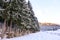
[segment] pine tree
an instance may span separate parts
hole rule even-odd
[[[4,19],[4,27],[3,28],[4,29],[3,31],[3,35],[6,31],[8,26],[9,27],[9,34],[11,32],[12,29],[11,29],[14,23],[14,28],[17,30],[17,29],[20,29],[22,30],[25,29],[28,30],[29,29],[29,30],[32,29],[32,30],[37,31],[39,30],[39,25],[38,24],[37,18],[34,16],[34,13],[30,1],[28,1],[28,3],[26,2],[26,0],[0,0],[1,2],[0,2],[0,6],[2,8],[2,10],[0,10],[0,16],[1,16],[1,18],[3,18]],[[4,28],[5,28],[5,29]],[[5,30],[5,31],[4,31]]]
[[[11,31],[12,23],[12,22],[18,21],[19,18],[16,16],[18,16],[18,12],[19,8],[17,4],[17,0],[12,1],[8,2],[6,1],[8,0],[4,1],[3,0],[2,8],[6,10],[2,11],[1,10],[1,15],[3,19],[4,17],[4,27],[3,25],[4,28],[3,29],[5,28],[5,30],[3,30],[3,33],[4,35],[6,28],[6,24],[7,26],[9,24],[10,28],[9,29],[9,33]],[[18,22],[16,22],[16,23],[17,23]],[[7,24],[7,23],[8,23],[8,24]]]
[[[31,5],[30,1],[28,1],[28,6],[30,15],[29,18],[31,19],[30,23],[31,21],[30,25],[31,23],[31,29],[32,27],[35,31],[39,30],[39,26],[38,21],[34,14],[34,12]]]

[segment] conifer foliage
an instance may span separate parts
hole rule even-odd
[[[3,31],[3,33],[6,32],[7,29],[8,29],[9,26],[9,32],[12,30],[11,28],[14,27],[16,29],[17,28],[17,29],[20,29],[23,30],[24,29],[28,30],[28,29],[30,30],[31,29],[35,31],[39,31],[39,25],[38,25],[38,21],[37,18],[34,16],[34,13],[32,9],[32,7],[30,1],[26,2],[26,0],[0,0],[0,16],[2,19],[0,19],[0,20],[4,20],[4,26],[3,26],[3,29],[4,29]],[[14,25],[13,24],[14,24]],[[5,29],[4,29],[5,28]],[[4,31],[5,30],[5,31]]]

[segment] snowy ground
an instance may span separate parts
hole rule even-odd
[[[20,37],[13,38],[9,39],[5,39],[5,38],[2,40],[60,40],[60,30],[56,30],[58,31],[42,31],[35,33],[34,33],[27,35]]]

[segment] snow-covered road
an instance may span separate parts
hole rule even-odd
[[[42,33],[42,31],[35,33],[34,33],[27,35],[20,37],[13,38],[9,39],[2,39],[5,40],[60,40],[60,35],[57,34],[60,34],[60,30],[56,30],[58,31],[43,31]]]

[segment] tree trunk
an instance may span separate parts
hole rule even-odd
[[[12,19],[10,22],[10,33],[12,30]]]
[[[10,20],[10,24],[9,28],[8,37],[11,38],[11,34],[10,34],[12,30],[12,20]]]
[[[6,20],[5,18],[4,23],[2,27],[2,33],[1,40],[3,38],[6,31]]]

